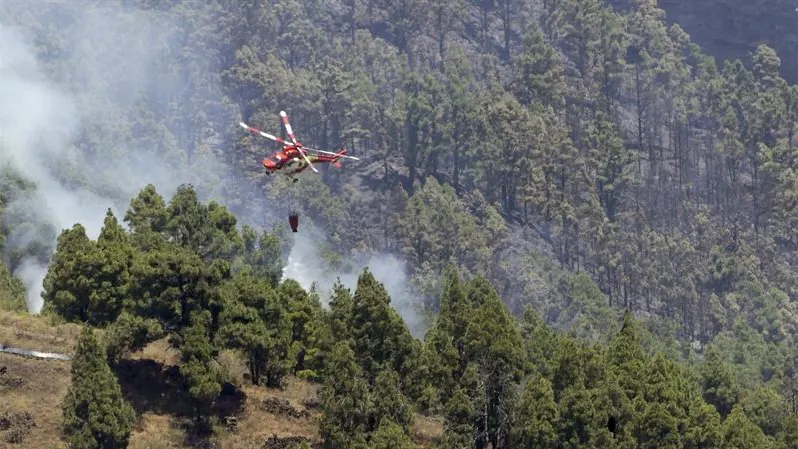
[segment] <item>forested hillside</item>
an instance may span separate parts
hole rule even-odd
[[[724,59],[746,58],[760,44],[765,44],[774,48],[783,59],[782,76],[793,83],[798,79],[798,62],[796,62],[796,44],[798,37],[793,25],[798,15],[798,4],[795,0],[725,1],[660,0],[658,4],[667,14],[666,20],[669,24],[676,23],[680,24],[702,48],[717,58]],[[629,7],[629,0],[611,0],[612,4],[621,9]]]
[[[273,386],[286,374],[326,383],[321,434],[335,448],[362,442],[376,448],[408,435],[409,411],[446,416],[444,446],[519,447],[521,442],[572,447],[792,447],[795,428],[796,235],[798,186],[793,162],[798,88],[780,77],[781,58],[769,47],[760,44],[749,60],[716,64],[679,25],[667,26],[654,0],[633,0],[619,13],[600,0],[470,2],[429,0],[261,2],[150,0],[0,2],[0,156],[5,165],[0,199],[5,269],[0,270],[0,303],[20,309],[26,285],[29,308],[66,319],[109,329],[104,339],[111,365],[164,336],[180,351],[179,372],[198,421],[205,424],[226,381],[217,355],[223,348],[244,351],[252,382]],[[280,110],[286,110],[300,139],[309,146],[331,150],[344,146],[362,160],[291,183],[266,177],[258,161],[275,147],[241,132],[239,119],[277,133]],[[408,270],[376,278],[370,268],[391,255],[403,258]],[[303,219],[299,234],[285,233],[286,216],[297,209]],[[97,359],[101,348],[86,335],[79,352]],[[349,292],[333,282],[337,275],[360,276]],[[134,416],[119,405],[119,430]],[[413,288],[389,294],[380,284]]]
[[[791,389],[790,376],[761,367],[772,380],[764,385],[754,372],[738,378],[722,352],[712,347],[700,364],[681,365],[661,352],[646,354],[644,341],[651,337],[628,312],[608,345],[596,345],[553,331],[532,308],[514,320],[489,281],[478,275],[465,282],[453,267],[446,269],[439,313],[423,341],[413,338],[384,288],[367,269],[362,272],[353,291],[337,283],[325,308],[315,291],[306,292],[295,280],[279,281],[279,239],[246,226],[237,231],[235,218],[216,203],[201,204],[191,188],[183,187],[168,201],[149,186],[133,199],[124,219],[132,231],[126,231],[109,209],[97,240],[89,239],[79,223],[61,234],[45,285],[45,315],[87,325],[78,339],[71,367],[71,384],[62,393],[62,439],[75,447],[150,447],[154,444],[200,447],[263,448],[449,448],[582,447],[791,448],[795,442],[798,420],[784,399]],[[51,387],[57,373],[44,382],[29,367],[0,357],[11,367],[0,378],[16,400],[4,404],[4,440],[16,444],[44,441],[35,428],[36,419],[51,413],[34,402],[19,400],[16,391],[32,381]],[[320,386],[319,393],[302,401],[256,400],[266,392],[291,388],[300,379]],[[147,424],[165,416],[186,434],[181,442],[173,430],[149,431]],[[418,427],[424,415],[443,418],[442,431],[429,435]],[[158,360],[142,359],[142,350],[166,343],[172,352]],[[284,425],[270,438],[252,438],[275,419]],[[260,412],[261,421],[253,423],[249,417]]]

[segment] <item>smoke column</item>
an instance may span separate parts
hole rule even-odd
[[[99,235],[106,209],[110,208],[120,221],[131,198],[148,183],[153,184],[167,200],[181,183],[201,184],[203,180],[221,176],[214,168],[222,166],[206,159],[203,170],[187,170],[183,164],[171,162],[158,146],[160,139],[152,139],[150,144],[133,145],[122,140],[125,111],[131,109],[156,87],[165,98],[185,88],[178,75],[157,65],[168,57],[163,47],[174,27],[162,15],[156,20],[145,12],[123,10],[119,7],[83,8],[66,3],[45,5],[50,8],[69,8],[69,14],[40,13],[38,8],[23,1],[0,4],[0,161],[0,165],[36,185],[35,192],[26,196],[16,195],[2,220],[11,228],[6,251],[23,250],[32,244],[54,249],[56,236],[79,221],[92,239]],[[10,18],[49,14],[40,21],[58,29],[66,37],[59,56],[45,62],[37,58],[33,39],[12,24],[2,23]],[[47,271],[47,261],[29,257],[15,265],[13,273],[24,281],[28,292],[27,303],[30,313],[40,313],[42,306],[42,282]],[[75,148],[75,140],[88,129],[98,139],[89,150]],[[43,233],[31,229],[31,224],[38,228],[49,228],[53,232]],[[70,179],[65,179],[65,171],[70,171]]]
[[[231,140],[225,133],[240,133],[236,108],[225,101],[213,69],[201,65],[212,58],[194,54],[194,60],[176,60],[168,47],[184,37],[179,18],[159,13],[128,9],[109,3],[93,6],[47,1],[38,2],[0,2],[0,164],[37,185],[31,195],[15,197],[2,220],[11,228],[6,251],[23,250],[33,244],[52,250],[59,232],[81,222],[92,240],[99,235],[106,209],[110,208],[120,221],[132,198],[149,182],[168,200],[180,184],[193,183],[203,201],[224,196],[218,190],[234,181],[240,185],[245,181],[231,179],[213,152],[206,151],[196,160],[187,160],[174,136],[197,134],[198,130],[185,128],[187,124],[171,122],[169,131],[161,134],[150,130],[141,132],[142,138],[129,138],[134,129],[148,124],[130,123],[125,117],[138,106],[168,98],[182,110],[194,110],[209,134],[201,146],[219,151],[229,151]],[[322,264],[319,249],[323,234],[312,232],[310,222],[304,221],[291,251],[284,276],[296,279],[307,289],[315,282],[323,295],[339,277],[343,284],[354,290],[358,276],[366,265],[389,292],[393,305],[417,337],[423,332],[423,320],[416,308],[421,302],[411,290],[402,260],[385,254],[368,255],[348,273],[333,273]],[[37,314],[42,308],[42,282],[47,272],[48,258],[30,257],[12,267],[28,288],[28,310]],[[52,57],[37,54],[34,37],[21,31],[32,27],[11,22],[15,17],[25,20],[33,18],[59,31],[60,46]],[[285,220],[285,216],[273,217],[273,206],[263,207],[261,193],[248,202],[238,221],[255,225]],[[92,141],[78,149],[76,143],[82,139]]]
[[[48,224],[58,229],[69,227],[76,222],[85,223],[88,232],[94,235],[98,234],[105,209],[112,205],[88,191],[75,191],[64,187],[50,170],[49,162],[67,152],[69,143],[77,130],[79,115],[70,98],[52,86],[40,73],[35,56],[18,31],[0,24],[0,161],[36,184],[37,188],[33,196],[13,202],[8,206],[11,211],[27,209],[34,212]],[[41,284],[47,269],[32,258],[24,261],[15,273],[25,282],[29,294],[27,300],[29,311],[39,312],[42,306],[41,293]],[[29,242],[29,236],[18,234],[13,228],[8,242],[10,247],[25,247]]]
[[[406,322],[411,333],[415,336],[421,338],[426,330],[426,323],[419,309],[423,303],[420,297],[412,288],[405,263],[397,257],[389,254],[368,254],[358,263],[354,263],[352,269],[342,273],[334,272],[325,264],[320,248],[323,243],[324,232],[316,228],[312,222],[305,220],[299,233],[295,234],[294,243],[289,254],[286,266],[283,271],[283,277],[294,279],[307,290],[315,285],[326,307],[333,286],[338,280],[354,293],[358,277],[364,268],[368,268],[377,280],[383,284],[391,299],[392,306]]]

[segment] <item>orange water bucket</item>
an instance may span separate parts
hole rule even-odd
[[[298,214],[293,214],[289,215],[289,224],[293,232],[298,232],[299,217]]]

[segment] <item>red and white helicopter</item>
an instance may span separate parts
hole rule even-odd
[[[324,151],[306,147],[297,140],[291,126],[285,111],[280,111],[280,116],[291,142],[285,140],[244,123],[240,122],[240,126],[250,132],[275,141],[283,145],[282,150],[278,150],[262,160],[262,164],[269,174],[279,171],[288,175],[295,183],[299,180],[294,176],[299,174],[309,167],[315,172],[319,173],[312,163],[332,163],[337,169],[342,166],[340,162],[342,158],[360,160],[359,158],[347,155],[348,150],[344,148],[337,152]]]
[[[282,149],[275,152],[262,160],[262,164],[269,175],[278,171],[287,174],[295,183],[299,179],[295,177],[309,167],[315,172],[319,172],[312,163],[332,163],[337,169],[342,167],[340,160],[344,158],[356,160],[361,160],[356,157],[347,155],[347,149],[343,148],[337,152],[324,151],[306,147],[297,140],[285,111],[279,111],[282,122],[291,141],[290,142],[239,121],[240,126],[250,132],[277,142],[283,145]],[[298,224],[298,213],[290,213],[289,222],[293,232],[297,232]]]

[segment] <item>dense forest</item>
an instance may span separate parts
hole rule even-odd
[[[718,59],[728,59],[741,58],[750,68],[750,61],[746,56],[760,44],[765,44],[775,49],[783,60],[781,75],[787,80],[794,83],[798,78],[798,64],[795,59],[798,36],[792,25],[798,16],[798,3],[794,0],[727,1],[710,0],[699,2],[687,0],[659,0],[658,5],[667,13],[666,20],[669,24],[678,23],[690,34],[692,40]],[[611,5],[623,10],[630,6],[629,0],[610,0]]]
[[[759,44],[746,61],[715,61],[678,24],[668,25],[655,0],[632,0],[617,12],[601,0],[397,1],[242,1],[146,0],[0,2],[0,117],[2,237],[4,264],[0,270],[0,304],[8,308],[40,310],[45,314],[103,329],[102,344],[87,331],[73,362],[75,385],[65,401],[65,432],[79,448],[96,438],[124,441],[134,418],[110,375],[129,354],[164,336],[181,354],[180,375],[199,430],[215,428],[218,398],[231,388],[217,354],[224,348],[238,349],[248,362],[250,382],[276,388],[288,374],[324,384],[321,431],[328,447],[412,447],[407,428],[411,412],[446,416],[442,447],[794,447],[796,431],[795,262],[798,186],[794,166],[798,89],[780,76],[781,60],[772,48]],[[346,147],[362,161],[307,176],[295,185],[265,176],[258,160],[275,148],[240,131],[239,119],[277,133],[280,110],[286,110],[302,142],[322,149]],[[401,299],[384,287],[406,282],[377,279],[368,265],[375,255],[393,255],[406,261],[408,291]],[[113,432],[75,411],[94,393],[115,421]],[[298,235],[284,232],[291,209],[304,218]],[[330,281],[342,273],[358,275],[354,286]],[[107,393],[96,393],[82,377],[101,379]]]

